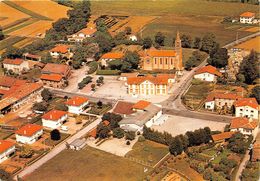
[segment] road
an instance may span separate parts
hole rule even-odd
[[[250,158],[249,151],[250,150],[247,150],[243,159],[240,165],[239,164],[239,168],[236,174],[235,181],[240,181],[241,179],[242,172],[246,166],[246,165]]]
[[[49,160],[56,156],[58,154],[65,149],[66,149],[66,143],[70,143],[76,139],[81,137],[85,135],[88,132],[98,125],[101,121],[101,120],[100,116],[99,118],[72,136],[66,140],[66,142],[64,142],[58,145],[47,154],[37,161],[31,165],[27,167],[18,174],[20,178],[22,178],[27,175],[31,174],[33,172]]]

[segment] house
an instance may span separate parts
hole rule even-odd
[[[98,30],[94,27],[87,27],[89,28],[85,28],[76,33],[72,35],[68,36],[68,41],[73,42],[83,42],[83,40],[85,40],[87,38],[93,37],[95,33]]]
[[[61,45],[57,45],[49,51],[50,55],[54,58],[60,58],[58,57],[65,58],[71,58],[73,56],[73,52],[72,54],[71,49],[69,45],[59,44]]]
[[[166,117],[162,116],[162,109],[160,105],[157,105],[153,104],[150,102],[142,100],[139,101],[133,105],[132,110],[135,112],[123,118],[124,119],[119,122],[120,127],[126,131],[137,131],[142,132],[144,126],[150,127],[153,125],[160,125],[164,123],[166,119]]]
[[[123,116],[123,117],[127,117],[125,116],[130,115],[134,113],[135,111],[133,109],[134,103],[130,102],[120,101],[118,101],[115,106],[113,110],[113,113],[119,114]]]
[[[168,93],[169,88],[172,86],[175,81],[175,75],[173,74],[159,74],[155,75],[151,75],[134,77],[128,77],[127,80],[127,84],[128,88],[127,90],[128,94],[135,96],[136,95],[167,95]]]
[[[0,114],[5,114],[11,111],[15,111],[21,107],[29,103],[31,104],[37,101],[38,99],[40,102],[41,98],[42,100],[41,93],[43,89],[43,85],[38,83],[26,83],[22,84],[17,84],[13,86],[7,91],[5,93],[0,101]]]
[[[15,59],[4,59],[3,62],[3,67],[8,70],[12,70],[13,72],[17,74],[21,74],[22,71],[26,71],[29,70],[29,66],[28,62],[23,60],[24,59],[17,58]]]
[[[249,12],[245,12],[241,14],[240,15],[240,23],[247,24],[253,24],[253,22],[255,18],[255,13]]]
[[[46,113],[42,116],[42,124],[43,126],[48,128],[55,129],[59,127],[66,121],[68,117],[67,112],[58,110],[52,110]]]
[[[0,89],[7,90],[8,90],[13,86],[17,86],[25,84],[28,81],[19,79],[13,77],[5,76],[0,76]]]
[[[135,72],[131,73],[121,73],[119,79],[119,80],[123,81],[127,81],[128,77],[136,77],[140,74],[138,72]]]
[[[6,160],[12,155],[14,154],[15,150],[15,143],[14,143],[10,141],[4,140],[0,140],[0,163],[1,163]]]
[[[29,69],[33,69],[36,68],[41,69],[46,65],[44,63],[37,61],[31,60],[27,60],[27,61],[29,65]]]
[[[234,103],[235,111],[235,116],[238,117],[246,117],[256,119],[258,119],[258,114],[259,106],[256,99],[254,98],[242,98],[238,100]]]
[[[73,150],[77,150],[77,151],[82,149],[87,143],[87,142],[86,138],[78,138],[76,139],[72,142],[69,144],[69,148]]]
[[[61,88],[65,86],[65,82],[62,76],[63,75],[57,74],[42,74],[40,78],[43,84],[48,87],[59,88]]]
[[[85,107],[87,106],[89,102],[88,98],[85,97],[75,96],[71,98],[64,103],[68,106],[68,112],[71,113],[75,114],[79,114],[83,112]]]
[[[47,63],[41,71],[42,74],[58,74],[62,76],[65,80],[69,77],[71,73],[71,69],[69,65],[61,64]]]
[[[249,119],[245,117],[236,117],[231,120],[230,129],[230,131],[237,132],[239,132],[245,135],[251,135],[255,138],[257,134],[258,130],[258,120],[254,119]]]
[[[124,54],[120,52],[111,52],[103,54],[101,58],[100,59],[101,65],[107,67],[109,62],[115,60],[121,60],[124,56]]]
[[[259,131],[256,137],[255,141],[253,145],[251,160],[251,161],[256,162],[260,161],[260,133]]]
[[[28,124],[24,126],[23,126],[20,128],[15,132],[16,140],[18,142],[25,144],[31,144],[35,142],[42,136],[43,132],[43,127],[39,125],[35,124]]]
[[[211,110],[215,110],[222,109],[226,106],[228,110],[231,110],[232,106],[233,106],[234,102],[243,97],[236,95],[238,94],[232,93],[215,93],[213,92],[208,95],[205,102],[205,109]]]
[[[27,60],[40,61],[41,61],[42,57],[39,55],[32,54],[28,53],[24,53],[23,56],[24,59]]]
[[[195,79],[199,79],[199,80],[211,82],[215,82],[217,81],[217,77],[221,77],[222,75],[216,68],[210,65],[203,67],[196,71],[196,72],[194,76]]]
[[[178,75],[181,75],[183,70],[182,50],[180,36],[179,38],[179,33],[177,33],[177,37],[175,41],[175,49],[173,50],[159,50],[152,48],[142,53],[141,58],[142,63],[141,68],[144,70],[151,70],[149,71],[156,70],[171,70],[175,69],[176,70]]]
[[[129,35],[129,40],[136,42],[138,40],[136,35]]]
[[[232,137],[232,135],[236,132],[225,132],[221,133],[212,135],[212,140],[216,143],[222,143],[226,141],[228,139]]]

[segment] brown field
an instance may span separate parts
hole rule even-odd
[[[7,17],[0,20],[0,22],[1,26],[4,26],[14,22],[20,19],[24,18],[28,18],[30,17],[26,14],[11,7],[7,5],[2,2],[0,2],[0,18],[5,17]]]
[[[252,32],[256,32],[260,31],[260,27],[252,27],[247,29],[244,31]]]
[[[259,53],[260,53],[260,36],[258,36],[254,38],[240,44],[234,47],[239,48],[250,50],[251,50],[253,49]]]
[[[19,43],[17,43],[12,46],[19,48],[21,48],[31,43],[36,39],[33,38],[27,38],[23,40],[18,42]]]
[[[55,21],[60,18],[65,17],[66,17],[67,11],[69,8],[65,6],[60,5],[54,2],[55,1],[48,0],[40,1],[42,0],[36,1],[23,1],[11,0],[16,4],[31,11],[35,12],[42,15],[52,19]]]
[[[45,21],[41,20],[41,21],[36,22],[27,26],[17,30],[10,33],[9,35],[15,36],[19,36],[34,37],[38,35],[36,34],[42,33],[40,34],[44,34],[46,30],[50,29],[52,25],[52,22],[50,21]]]

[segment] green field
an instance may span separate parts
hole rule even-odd
[[[154,141],[151,141],[147,140],[143,142],[138,142],[133,146],[133,150],[127,153],[126,157],[131,157],[148,163],[154,165],[160,160],[168,153],[169,153],[167,146],[153,142]]]
[[[145,174],[143,171],[144,167],[134,162],[128,160],[124,158],[113,155],[90,147],[87,147],[79,151],[65,150],[46,163],[30,175],[24,180],[30,181],[34,181],[38,180],[45,181],[59,181],[70,180],[84,181],[86,180],[97,181],[101,180],[106,181],[114,180],[112,181],[133,181],[142,180],[145,178]]]
[[[34,19],[30,19],[26,21],[19,24],[13,26],[9,28],[4,30],[4,32],[3,30],[4,34],[8,34],[12,32],[22,28],[29,25],[34,23],[40,20]]]
[[[1,41],[0,42],[0,50],[2,50],[8,47],[9,46],[13,45],[18,42],[23,40],[27,37],[11,36],[13,37],[9,37]]]

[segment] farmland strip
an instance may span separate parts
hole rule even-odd
[[[28,21],[26,21],[20,24],[18,24],[18,25],[5,30],[4,29],[4,34],[8,34],[12,32],[22,28],[29,25],[34,23],[40,20],[36,19],[31,19]]]
[[[16,43],[25,39],[27,37],[23,37],[15,36],[16,37],[12,37],[2,40],[0,44],[0,50],[4,49]]]
[[[1,1],[4,3],[15,9],[16,9],[24,13],[29,15],[34,18],[36,18],[42,20],[52,21],[53,20],[45,16],[43,16],[39,14],[27,9],[20,6],[19,6],[13,2],[5,0],[6,1]]]

